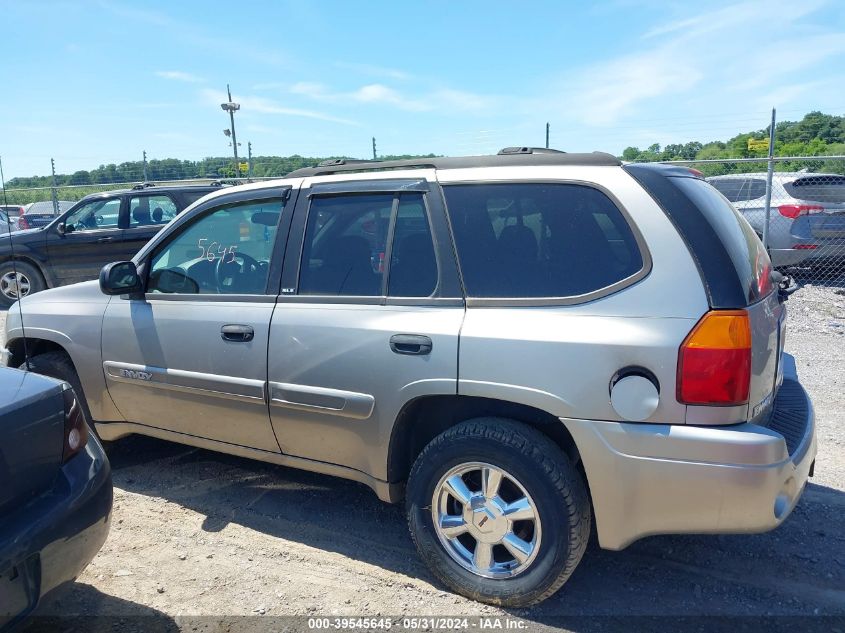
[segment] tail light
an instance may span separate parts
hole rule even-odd
[[[751,374],[751,332],[748,314],[745,310],[727,311],[709,311],[696,325],[684,341],[679,350],[677,385],[677,398],[679,402],[692,405],[718,405],[727,406],[748,403]]]
[[[795,219],[801,216],[824,211],[824,207],[819,205],[781,205],[777,207],[780,214],[784,217],[791,219]]]
[[[818,248],[818,244],[796,244],[793,248],[797,250],[814,250]]]
[[[21,215],[18,220],[18,225],[19,229],[23,230],[31,228],[30,227],[28,222],[26,219],[25,215]]]
[[[64,412],[64,432],[63,463],[65,463],[71,458],[83,450],[87,443],[88,439],[88,426],[80,404],[72,388],[68,388],[63,392],[65,414]]]

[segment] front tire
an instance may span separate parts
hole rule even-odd
[[[42,274],[36,267],[26,262],[10,260],[0,263],[0,306],[9,307],[22,296],[26,296],[45,289],[46,283]]]
[[[461,423],[436,437],[419,455],[410,474],[406,494],[409,528],[420,555],[437,578],[457,593],[482,602],[509,607],[524,607],[540,602],[555,593],[569,578],[585,552],[591,530],[591,511],[584,482],[563,451],[546,436],[522,424],[501,418],[482,418]]]

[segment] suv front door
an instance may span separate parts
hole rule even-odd
[[[270,349],[268,370],[270,413],[276,435],[285,454],[349,467],[387,481],[386,460],[391,431],[402,407],[418,396],[457,393],[458,338],[464,313],[462,295],[439,194],[430,194],[431,184],[424,175],[419,179],[319,184],[299,195],[283,272],[282,289],[270,329]]]
[[[108,305],[103,322],[102,357],[109,393],[126,421],[180,433],[272,452],[280,451],[270,424],[265,394],[269,329],[278,288],[277,264],[286,239],[289,214],[284,209],[289,188],[247,192],[216,199],[165,237],[141,265],[148,272],[144,298],[131,299],[116,297]]]
[[[55,223],[48,231],[47,238],[47,251],[51,268],[59,286],[97,278],[102,267],[112,261],[123,259],[121,251],[122,230],[120,219],[124,204],[120,196],[95,199],[72,210],[62,220],[66,230],[60,234]]]

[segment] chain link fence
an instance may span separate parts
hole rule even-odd
[[[766,245],[774,266],[792,276],[799,282],[845,287],[845,156],[819,156],[815,157],[774,157],[769,195],[768,158],[727,160],[676,161],[671,162],[696,169],[733,204],[748,221]]]

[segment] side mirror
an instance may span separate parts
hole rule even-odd
[[[149,279],[149,289],[153,292],[188,294],[199,294],[200,291],[198,283],[193,279],[187,276],[183,271],[176,269],[160,269],[151,273]]]
[[[134,263],[130,261],[118,262],[108,264],[101,270],[99,279],[101,291],[107,295],[118,295],[140,293],[143,289],[143,285]]]
[[[66,231],[66,226],[64,222],[59,222],[56,228],[57,232],[61,235],[65,235]]]

